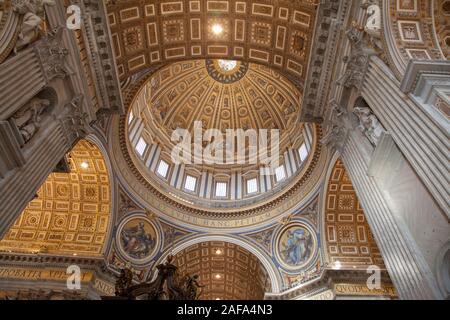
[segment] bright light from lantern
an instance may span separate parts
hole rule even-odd
[[[237,67],[237,61],[233,60],[225,60],[221,59],[217,61],[220,69],[226,72],[227,72],[231,71]]]
[[[221,249],[217,249],[215,252],[216,255],[221,255],[222,254],[222,250]]]
[[[90,165],[86,162],[81,162],[80,166],[82,167],[80,168],[87,169],[89,166]]]
[[[219,35],[223,32],[223,27],[219,24],[215,24],[212,26],[212,30],[214,34]]]
[[[221,279],[221,275],[220,274],[216,274],[215,277],[217,279]]]

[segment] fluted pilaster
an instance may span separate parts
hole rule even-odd
[[[19,168],[11,175],[0,181],[0,239],[7,232],[9,228],[15,221],[20,213],[24,210],[26,206],[34,197],[38,189],[44,182],[48,175],[52,172],[59,161],[66,153],[69,147],[66,137],[59,121],[52,121],[42,134],[40,139],[28,150],[28,158],[26,163],[23,167]]]
[[[405,223],[397,219],[374,179],[367,174],[370,160],[370,154],[360,147],[364,144],[358,140],[357,132],[351,132],[348,137],[342,156],[344,163],[356,190],[357,194],[382,255],[387,268],[400,297],[404,299],[440,299],[441,297],[433,275],[420,252]]]
[[[396,144],[415,170],[436,201],[450,220],[450,184],[448,172],[450,171],[449,159],[450,149],[450,135],[448,130],[439,125],[421,105],[416,103],[400,90],[400,84],[388,67],[377,57],[372,57],[362,91],[362,95],[383,125],[391,134]]]
[[[41,64],[35,52],[31,47],[16,56],[9,59],[1,65],[0,70],[0,120],[8,119],[12,115],[21,107],[31,99],[45,86],[46,82],[42,70]]]

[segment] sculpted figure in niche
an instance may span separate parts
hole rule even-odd
[[[45,112],[50,105],[50,101],[46,99],[42,99],[35,97],[26,105],[22,108],[14,115],[13,114],[13,119],[25,143],[31,140],[36,133],[39,129],[42,121],[42,117]]]
[[[16,52],[22,49],[27,45],[32,43],[37,40],[39,36],[42,29],[43,18],[44,14],[44,6],[49,5],[54,6],[55,4],[54,0],[18,0],[13,5],[14,11],[23,16],[21,28],[15,50]]]
[[[359,120],[359,124],[358,128],[362,131],[373,145],[377,146],[385,131],[381,124],[377,118],[368,107],[355,107],[353,112]]]

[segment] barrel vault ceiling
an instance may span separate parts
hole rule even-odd
[[[299,88],[303,88],[306,76],[312,37],[314,32],[316,10],[318,0],[280,0],[276,1],[258,0],[237,1],[201,0],[166,1],[159,0],[150,2],[139,0],[111,0],[107,2],[108,16],[120,79],[124,80],[131,76],[156,64],[165,64],[179,60],[213,58],[222,58],[248,61],[272,66],[296,83]],[[222,31],[218,34],[212,31],[218,24]]]
[[[190,274],[199,276],[198,281],[200,285],[205,286],[198,291],[201,292],[200,299],[207,300],[256,300],[263,299],[266,291],[268,285],[269,287],[267,273],[258,258],[247,250],[239,246],[233,244],[220,241],[211,241],[193,245],[181,251],[175,255],[175,263],[179,268],[180,275]]]

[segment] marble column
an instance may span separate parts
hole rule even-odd
[[[401,299],[443,299],[442,293],[438,289],[436,278],[430,265],[430,261],[426,259],[423,246],[419,246],[415,232],[411,232],[411,226],[402,215],[402,205],[383,191],[382,179],[377,179],[379,175],[376,169],[381,170],[386,175],[394,175],[396,171],[385,164],[380,158],[380,154],[387,154],[387,164],[391,161],[390,155],[396,151],[398,155],[402,157],[395,144],[390,142],[390,153],[387,149],[377,150],[357,126],[356,119],[348,110],[333,102],[333,112],[328,125],[327,133],[322,142],[336,149],[340,154],[357,193],[367,219],[381,252],[388,271]],[[444,227],[438,238],[444,240],[450,236],[448,226]],[[383,140],[391,141],[388,134],[376,148],[386,148]],[[429,207],[433,207],[432,200],[425,195],[425,200],[431,203]],[[413,185],[421,182],[413,180]],[[432,209],[438,211],[437,207]]]
[[[416,85],[420,82],[420,73],[411,71],[407,74],[402,85],[381,59],[376,56],[372,56],[369,64],[368,69],[361,93],[373,112],[391,134],[396,144],[419,176],[450,221],[450,181],[449,177],[450,167],[450,124],[443,113],[439,113],[433,105],[429,103],[428,98],[421,98],[423,93],[428,92],[425,96],[429,97],[435,94],[429,88],[436,84],[436,78],[431,85],[423,84],[419,89]],[[438,85],[447,89],[447,100],[450,92],[450,62],[437,63],[432,61],[428,63],[422,63],[423,74],[429,73],[433,74],[435,78],[439,77]],[[413,69],[416,62],[412,61],[409,68]],[[416,87],[420,90],[411,93]]]

